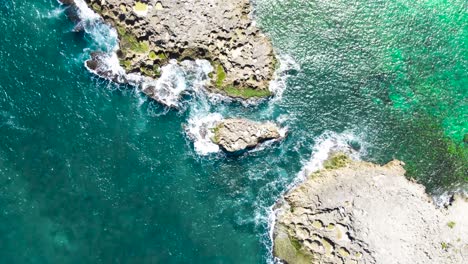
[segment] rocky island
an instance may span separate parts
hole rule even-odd
[[[266,141],[271,140],[275,140],[283,138],[285,135],[277,125],[271,122],[261,123],[243,119],[226,119],[217,123],[213,129],[213,134],[212,141],[220,146],[224,150],[228,152],[233,153],[253,148]]]
[[[220,93],[231,97],[245,99],[266,97],[272,94],[268,88],[273,77],[277,62],[270,41],[256,26],[252,18],[252,8],[249,0],[201,0],[197,1],[183,0],[179,1],[163,0],[85,0],[85,2],[107,22],[117,29],[119,37],[119,47],[118,54],[120,63],[128,73],[139,73],[149,77],[156,78],[160,76],[160,67],[168,63],[172,58],[178,61],[200,59],[205,59],[211,62],[214,70],[210,75],[211,80],[207,88],[212,92]],[[97,66],[99,57],[97,53],[87,64],[91,68]],[[72,5],[74,0],[60,0],[66,4]]]
[[[334,154],[324,165],[324,169],[312,174],[304,181],[288,192],[276,206],[276,222],[274,228],[274,255],[286,263],[458,263],[465,263],[468,258],[468,203],[466,197],[458,196],[452,197],[451,204],[445,208],[436,208],[430,197],[426,194],[423,186],[404,178],[405,171],[400,161],[393,161],[384,166],[358,161],[353,161],[343,154]]]

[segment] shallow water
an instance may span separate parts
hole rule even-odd
[[[384,163],[394,158],[405,160],[410,175],[426,185],[432,193],[466,188],[468,153],[462,137],[468,133],[468,43],[468,7],[466,1],[298,1],[256,0],[256,20],[271,37],[278,52],[291,57],[297,64],[289,67],[286,89],[281,98],[248,107],[234,103],[214,104],[206,98],[197,94],[184,98],[182,110],[169,110],[145,97],[130,87],[121,87],[95,77],[84,68],[83,62],[92,50],[108,48],[109,36],[99,39],[96,34],[72,33],[73,25],[55,0],[7,1],[0,2],[0,27],[2,34],[0,45],[0,134],[0,254],[4,263],[260,263],[269,262],[268,209],[307,164],[313,150],[317,161],[323,154],[314,147],[327,148],[335,142],[350,142],[363,159]],[[285,141],[239,157],[229,157],[219,153],[200,155],[185,133],[184,124],[209,113],[281,122],[290,132]],[[189,77],[186,85],[194,84]],[[313,161],[308,167],[318,166]]]

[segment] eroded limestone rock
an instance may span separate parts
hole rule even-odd
[[[467,198],[458,196],[448,208],[437,208],[426,194],[423,186],[410,181],[404,177],[405,172],[400,161],[394,161],[384,166],[380,166],[365,162],[353,161],[340,154],[329,160],[324,169],[309,176],[307,180],[289,191],[277,205],[277,217],[274,229],[274,255],[289,264],[300,263],[463,263],[468,259],[468,205]]]
[[[122,66],[129,72],[139,72],[150,77],[157,77],[160,66],[167,64],[169,59],[176,59],[180,61],[186,59],[206,59],[212,62],[214,69],[209,89],[218,92],[234,97],[245,98],[270,96],[268,85],[273,76],[275,68],[277,62],[269,39],[260,32],[251,18],[252,9],[249,0],[182,0],[178,1],[168,0],[155,1],[151,0],[85,0],[89,6],[115,27],[119,33],[120,45],[119,55]]]
[[[225,119],[218,123],[213,130],[214,134],[212,141],[217,144],[223,149],[228,152],[236,152],[256,147],[261,143],[270,140],[279,139],[284,136],[279,127],[275,124],[271,122],[261,123],[243,119]]]

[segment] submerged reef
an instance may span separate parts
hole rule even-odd
[[[402,161],[393,161],[384,166],[360,161],[354,161],[343,154],[335,153],[325,163],[323,169],[308,176],[306,180],[289,191],[276,205],[276,220],[273,233],[274,247],[274,256],[289,264],[302,263],[461,263],[468,258],[468,202],[466,196],[456,195],[452,197],[451,204],[438,209],[426,192],[424,186],[406,179]]]

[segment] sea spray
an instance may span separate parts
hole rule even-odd
[[[334,152],[342,152],[348,155],[355,160],[359,160],[361,156],[365,154],[365,148],[363,148],[362,140],[354,134],[349,132],[345,132],[340,134],[333,132],[327,132],[319,136],[314,147],[311,155],[311,159],[304,165],[302,169],[297,176],[296,181],[303,181],[307,176],[316,171],[323,169],[323,165],[325,161],[329,158],[330,154]],[[359,150],[354,149],[356,144],[360,146]]]
[[[279,62],[279,66],[276,70],[274,74],[273,80],[269,83],[269,89],[274,95],[272,100],[273,102],[281,100],[284,92],[286,88],[287,81],[290,76],[292,71],[296,72],[300,70],[300,66],[293,57],[287,54],[283,53],[277,53],[277,58]]]
[[[212,139],[214,136],[213,127],[215,127],[216,123],[221,121],[223,117],[220,113],[215,113],[202,116],[203,115],[196,115],[189,119],[188,123],[185,127],[186,132],[188,136],[193,142],[195,150],[198,154],[204,156],[209,154],[218,152],[220,149],[218,145],[213,143]]]

